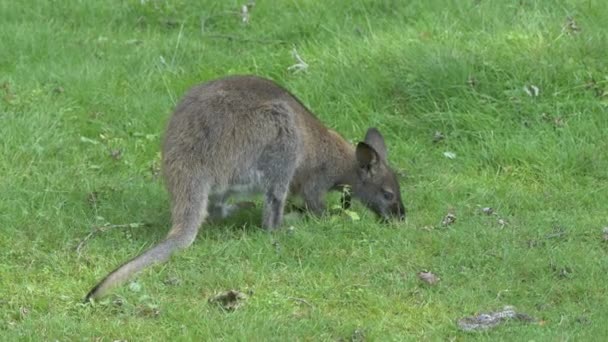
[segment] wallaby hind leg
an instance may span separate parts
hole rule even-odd
[[[269,151],[265,157],[267,162],[267,167],[262,168],[262,172],[265,176],[263,181],[266,185],[266,191],[264,196],[263,227],[269,230],[273,230],[279,227],[282,223],[285,204],[289,189],[289,185],[294,174],[296,165],[295,153],[288,152],[283,154],[275,154],[274,151]],[[281,156],[281,158],[269,158],[269,156]],[[286,145],[278,145],[285,149]]]
[[[109,274],[86,295],[85,302],[91,299],[100,297],[110,289],[122,284],[148,266],[166,261],[174,251],[190,246],[194,240],[202,223],[207,215],[207,207],[209,186],[203,182],[203,178],[190,175],[184,174],[174,174],[167,182],[172,198],[172,217],[173,225],[166,238],[155,246],[120,266]]]
[[[281,225],[283,219],[283,215],[285,203],[288,191],[288,186],[278,185],[280,186],[272,186],[267,192],[266,191],[262,226],[268,230],[273,230],[277,228]]]
[[[269,144],[265,146],[257,162],[256,168],[262,175],[262,183],[265,188],[264,196],[265,200],[262,225],[268,230],[273,230],[282,224],[284,207],[289,190],[289,186],[296,169],[298,152],[300,142],[294,120],[294,114],[288,106],[281,102],[271,104],[269,107],[262,109],[261,115],[264,116],[275,125],[276,130],[276,134]]]

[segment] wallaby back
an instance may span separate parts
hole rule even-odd
[[[307,208],[314,214],[320,214],[325,210],[324,197],[327,191],[350,185],[354,196],[383,218],[406,216],[401,200],[399,185],[386,159],[387,153],[383,138],[376,129],[369,129],[365,140],[354,147],[334,131],[327,128],[294,96],[274,82],[254,76],[231,76],[202,84],[191,89],[178,105],[169,121],[163,143],[163,173],[172,204],[172,227],[166,239],[154,247],[117,268],[88,293],[86,299],[99,297],[110,288],[124,282],[140,270],[153,263],[165,261],[175,250],[189,246],[196,237],[199,227],[208,215],[225,217],[240,206],[225,203],[231,195],[238,193],[260,193],[264,194],[263,225],[266,229],[274,229],[281,224],[285,200],[288,194],[301,196]]]

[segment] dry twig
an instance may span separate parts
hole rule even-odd
[[[203,34],[203,37],[207,38],[220,39],[225,39],[229,41],[252,42],[256,43],[271,44],[277,44],[282,45],[288,42],[280,40],[262,39],[258,39],[242,37],[233,35],[221,34]]]
[[[117,224],[115,225],[107,224],[100,226],[93,227],[91,231],[82,239],[81,239],[76,248],[76,252],[80,258],[81,250],[88,241],[98,234],[106,231],[111,229],[120,228],[137,228],[143,226],[143,223],[131,223],[129,224]]]
[[[313,305],[304,299],[295,297],[288,297],[288,299],[290,299],[307,305],[312,308],[313,307],[314,307]]]

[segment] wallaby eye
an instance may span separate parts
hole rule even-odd
[[[382,190],[382,192],[383,196],[386,201],[392,201],[394,198],[394,193],[390,191],[386,190]]]

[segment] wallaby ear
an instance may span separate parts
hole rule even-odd
[[[373,127],[368,129],[364,140],[368,145],[372,147],[382,160],[387,161],[387,151],[383,136],[381,134],[376,128]]]
[[[356,156],[358,163],[360,167],[368,170],[375,165],[379,161],[379,157],[376,151],[371,146],[364,142],[358,142],[356,149]]]

